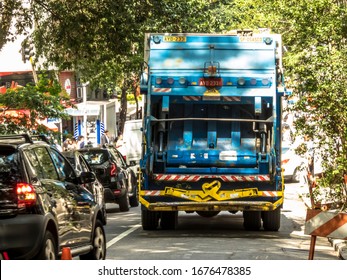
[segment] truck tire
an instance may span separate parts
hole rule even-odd
[[[142,209],[141,212],[141,216],[142,226],[143,230],[153,230],[157,229],[159,221],[159,217],[158,213],[154,211],[150,211],[146,209]]]
[[[165,230],[175,230],[177,226],[178,222],[178,211],[171,211],[173,212],[168,211],[164,211],[161,213],[161,217],[160,224],[161,228]]]
[[[243,211],[243,215],[244,221],[243,225],[246,230],[254,230],[256,231],[260,229],[261,225],[261,212],[259,211]]]
[[[263,211],[262,214],[263,224],[264,230],[269,231],[278,231],[280,227],[280,221],[281,211],[281,207],[279,207],[272,211]]]
[[[213,217],[219,214],[221,212],[219,211],[196,211],[196,212],[199,216],[208,218]]]

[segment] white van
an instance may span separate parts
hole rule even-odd
[[[142,119],[138,119],[136,120],[130,120],[125,122],[123,134],[123,144],[119,150],[126,159],[126,164],[133,166],[138,166],[141,158],[142,148]]]

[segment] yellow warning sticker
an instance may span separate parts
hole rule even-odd
[[[207,100],[211,101],[212,100],[219,101],[220,99],[220,92],[215,88],[211,88],[206,91],[205,91],[203,96],[203,100]]]

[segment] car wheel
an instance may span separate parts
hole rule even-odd
[[[125,191],[124,195],[120,197],[118,203],[119,201],[119,208],[121,212],[125,212],[129,211],[130,207],[129,196],[127,191]]]
[[[46,231],[45,233],[42,247],[37,257],[38,260],[53,260],[57,259],[57,247],[56,245],[57,243],[53,235],[50,231]]]
[[[80,259],[85,260],[105,260],[106,258],[106,241],[105,232],[101,221],[97,220],[95,224],[95,227],[92,240],[92,245],[93,249],[87,254],[83,255],[80,256]]]
[[[133,187],[133,195],[130,197],[129,198],[130,206],[133,207],[137,207],[139,205],[138,190],[136,185],[134,186]]]

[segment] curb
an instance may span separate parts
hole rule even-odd
[[[328,238],[328,240],[334,249],[336,251],[337,251],[339,258],[343,260],[347,260],[347,242],[346,240],[336,239]]]

